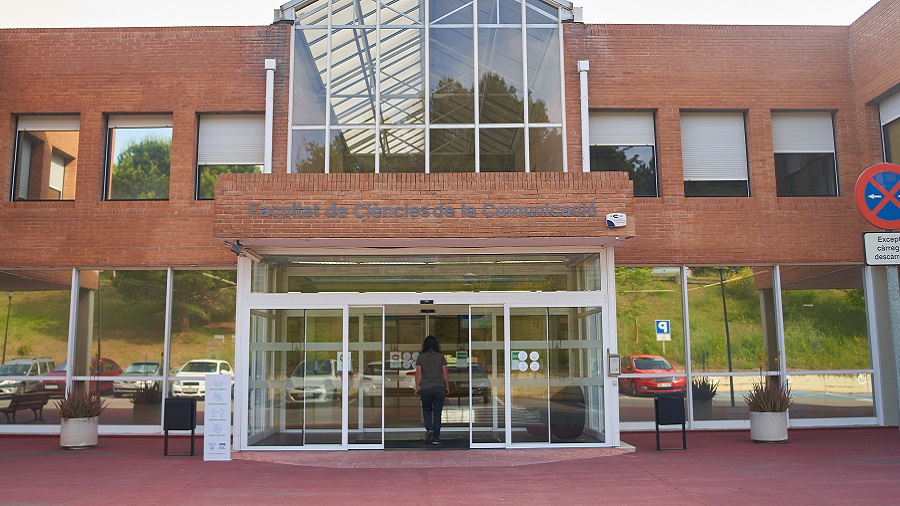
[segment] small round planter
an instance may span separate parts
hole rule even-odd
[[[751,438],[754,442],[761,443],[785,443],[788,439],[788,418],[786,410],[785,412],[750,412],[750,420]]]
[[[97,445],[98,437],[98,417],[93,417],[89,418],[65,418],[61,419],[60,432],[60,443],[63,448],[68,449],[80,449],[91,448]]]

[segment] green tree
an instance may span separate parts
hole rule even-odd
[[[221,174],[236,173],[262,173],[262,167],[258,165],[209,165],[201,167],[199,174],[198,189],[198,199],[210,199],[214,198],[214,185],[219,179]]]
[[[618,307],[619,317],[633,323],[635,345],[639,345],[639,318],[647,309],[647,298],[649,294],[647,287],[652,280],[652,267],[616,267],[616,290],[619,302]]]
[[[174,332],[183,332],[189,329],[193,324],[223,321],[234,317],[233,311],[235,298],[236,272],[229,270],[223,271],[179,271],[176,275],[173,293],[172,319]],[[116,271],[111,281],[112,286],[127,302],[144,305],[149,313],[163,313],[165,309],[166,271],[153,270],[151,271]]]
[[[139,141],[128,144],[118,155],[111,169],[109,197],[116,200],[141,199],[167,199],[169,195],[169,184],[171,149],[171,138],[145,137]]]

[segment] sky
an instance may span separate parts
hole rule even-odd
[[[35,28],[158,26],[206,26],[265,25],[273,22],[274,10],[288,0],[149,0],[0,0],[0,28]],[[573,0],[574,5],[584,7],[585,22],[591,23],[658,24],[764,24],[849,25],[875,4],[875,0],[579,0]]]

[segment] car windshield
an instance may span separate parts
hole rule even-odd
[[[153,374],[158,371],[159,365],[155,363],[145,362],[141,363],[134,363],[130,365],[125,369],[124,373],[141,374]]]
[[[8,363],[0,367],[0,376],[5,376],[26,375],[31,365],[27,364],[14,364]]]
[[[331,374],[332,369],[330,360],[315,360],[307,362],[301,362],[295,370],[292,376],[301,377],[307,375],[327,375]]]
[[[660,357],[654,358],[634,358],[634,368],[641,370],[669,370],[673,368],[666,360]]]
[[[376,363],[374,364],[369,364],[365,369],[363,375],[380,375],[382,372],[382,368],[380,363]]]
[[[181,372],[202,373],[212,373],[217,372],[217,366],[215,362],[188,362],[182,367]]]

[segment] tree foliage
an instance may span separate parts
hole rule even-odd
[[[172,320],[174,332],[184,332],[193,325],[233,319],[236,281],[236,271],[179,271],[176,275],[173,292]],[[166,271],[158,270],[150,271],[116,271],[111,281],[112,286],[127,302],[144,305],[148,313],[165,313]]]
[[[109,195],[110,199],[167,199],[169,195],[169,184],[171,157],[171,138],[145,137],[139,141],[129,143],[118,155],[111,169],[111,181]]]

